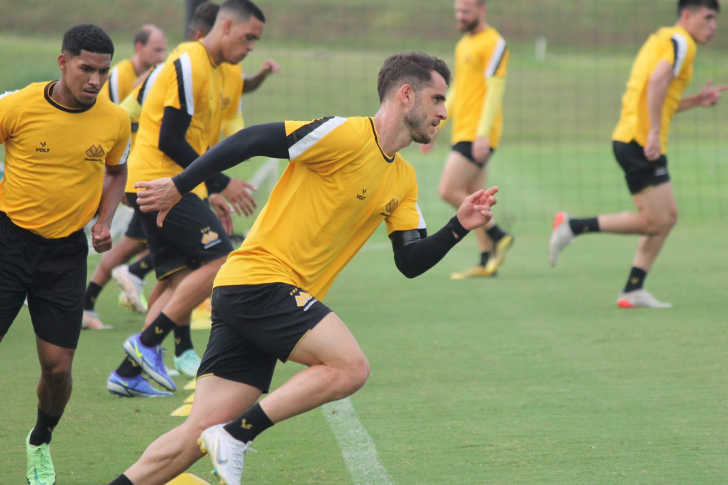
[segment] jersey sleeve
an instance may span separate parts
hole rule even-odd
[[[120,123],[119,133],[115,144],[109,152],[105,160],[106,165],[113,166],[120,165],[126,163],[130,149],[131,124],[125,114],[120,116],[119,125]]]
[[[290,162],[305,164],[315,171],[323,173],[330,173],[340,168],[351,159],[350,154],[358,147],[356,140],[363,140],[363,133],[357,133],[351,123],[347,123],[348,119],[340,117],[326,117],[307,122],[295,121],[289,121],[285,122],[287,144]]]
[[[18,91],[12,91],[10,92],[0,93],[0,145],[13,135],[16,120],[16,116],[19,111],[15,105],[13,94]]]
[[[414,169],[410,169],[410,189],[407,194],[399,204],[395,208],[391,209],[391,213],[385,219],[388,236],[394,232],[399,231],[407,231],[421,229],[426,229],[426,224],[417,203],[418,189]]]
[[[507,76],[507,66],[509,58],[509,52],[505,41],[502,36],[499,35],[496,41],[490,44],[486,50],[486,54],[488,59],[484,76],[486,79],[494,76],[503,77]]]
[[[183,52],[176,60],[167,62],[162,70],[168,71],[159,75],[164,75],[171,76],[170,82],[166,83],[167,91],[165,95],[164,107],[171,107],[185,112],[190,116],[194,116],[195,112],[195,100],[206,95],[205,90],[207,83],[207,75],[204,69],[198,67],[194,67],[191,61],[189,53]]]
[[[689,43],[685,36],[678,32],[676,32],[670,37],[669,42],[661,42],[661,54],[659,57],[659,61],[668,61],[673,67],[673,76],[678,77],[685,63],[689,48]]]

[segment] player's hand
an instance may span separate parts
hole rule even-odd
[[[92,244],[94,249],[97,253],[101,253],[110,250],[112,246],[112,239],[109,228],[102,224],[96,223],[91,228],[92,240]]]
[[[142,189],[137,194],[137,204],[143,212],[150,212],[159,211],[157,218],[157,226],[162,228],[163,222],[170,210],[182,197],[172,179],[168,177],[148,182],[138,182],[134,185],[136,189]]]
[[[231,215],[233,213],[233,209],[228,204],[221,194],[210,194],[208,199],[211,207],[220,220],[228,236],[234,232],[234,227]]]
[[[647,142],[644,148],[644,154],[648,161],[655,161],[659,159],[661,155],[661,146],[660,133],[655,131],[649,131],[647,138]]]
[[[255,209],[257,206],[253,197],[252,192],[258,189],[244,181],[236,179],[231,179],[227,187],[222,192],[222,194],[232,206],[238,216],[242,216],[244,215],[248,217],[253,214]]]
[[[463,227],[469,231],[489,223],[493,216],[491,209],[497,202],[495,195],[499,190],[498,187],[492,187],[486,190],[480,190],[467,197],[463,202],[457,212],[458,219]]]
[[[698,105],[701,106],[708,107],[716,105],[721,95],[722,91],[728,90],[728,85],[724,85],[712,87],[712,80],[711,78],[701,90],[698,95]]]
[[[473,159],[477,162],[481,164],[485,164],[488,160],[491,152],[490,143],[489,137],[477,137],[474,141],[472,145],[472,153]]]
[[[263,64],[260,70],[258,75],[267,76],[271,74],[279,73],[280,68],[277,62],[272,59],[267,59]]]

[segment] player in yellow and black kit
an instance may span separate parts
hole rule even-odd
[[[118,106],[97,96],[107,79],[114,50],[113,42],[101,28],[91,25],[78,25],[65,33],[58,62],[61,72],[60,81],[33,84],[22,90],[0,95],[0,140],[6,147],[5,175],[0,185],[0,341],[7,332],[27,297],[42,372],[38,387],[38,419],[26,442],[28,463],[27,480],[30,485],[55,484],[56,477],[49,451],[52,431],[58,423],[71,394],[71,367],[81,328],[88,245],[83,229],[98,210],[98,219],[91,229],[94,248],[101,253],[111,248],[110,224],[124,189],[130,132],[129,118]]]
[[[85,292],[83,321],[84,328],[95,329],[106,329],[111,327],[103,324],[94,308],[99,295],[112,276],[124,291],[120,296],[120,303],[139,313],[146,313],[147,305],[142,289],[144,277],[151,271],[151,258],[147,255],[130,266],[125,265],[132,257],[146,250],[146,236],[142,229],[139,217],[134,215],[129,223],[122,240],[102,256],[93,274]],[[141,78],[147,75],[152,67],[164,61],[166,55],[167,41],[163,32],[156,26],[148,24],[141,27],[134,37],[135,55],[130,59],[123,60],[111,69],[107,83],[98,96],[105,97],[118,104],[129,95]],[[133,148],[139,120],[132,120],[132,131],[131,148]]]
[[[266,156],[291,160],[242,247],[231,254],[216,278],[213,296],[213,323],[210,340],[198,374],[196,398],[188,421],[155,441],[136,464],[111,485],[164,484],[208,452],[222,483],[240,484],[244,456],[255,437],[275,423],[355,393],[369,376],[369,363],[347,327],[322,301],[336,277],[382,222],[386,224],[398,269],[409,278],[419,276],[440,261],[450,249],[470,231],[489,222],[497,188],[477,191],[466,199],[448,224],[429,238],[417,202],[418,190],[414,168],[397,153],[412,142],[430,143],[438,124],[447,117],[444,103],[450,72],[444,62],[419,52],[397,54],[386,60],[379,74],[378,91],[382,106],[374,117],[341,118],[329,117],[307,122],[282,122],[250,127],[225,140],[175,177],[137,184],[140,206],[166,225],[185,195],[206,178],[253,156]],[[309,367],[256,403],[262,394],[268,392],[276,360],[297,362]]]
[[[448,112],[453,121],[452,132],[452,149],[446,161],[439,187],[440,197],[457,208],[469,194],[486,186],[489,160],[499,145],[503,130],[503,104],[509,55],[505,40],[494,28],[486,23],[486,0],[455,0],[455,14],[459,29],[464,35],[456,47],[454,81],[448,93]],[[474,268],[452,274],[450,278],[459,279],[496,276],[515,240],[492,220],[487,227],[475,231],[480,251],[480,261]],[[423,152],[429,152],[432,144],[421,146]]]
[[[165,394],[154,390],[141,377],[142,370],[166,389],[173,391],[177,388],[164,367],[160,344],[171,331],[175,332],[175,367],[184,375],[193,378],[200,362],[190,338],[189,319],[191,311],[210,294],[215,274],[233,248],[221,222],[205,202],[209,190],[222,193],[228,201],[247,215],[253,212],[254,202],[247,183],[220,174],[195,188],[181,203],[169,224],[162,228],[157,227],[154,217],[139,212],[135,182],[178,174],[218,140],[223,120],[231,109],[236,109],[242,90],[242,78],[223,76],[222,63],[238,64],[247,54],[263,33],[265,17],[258,7],[248,0],[227,0],[221,7],[212,30],[202,41],[180,44],[161,68],[143,103],[137,140],[129,161],[129,178],[126,189],[127,200],[141,217],[158,280],[165,280],[166,289],[149,310],[142,333],[130,337],[123,345],[128,357],[109,377],[106,388],[112,393],[124,396],[144,396]],[[231,90],[226,89],[226,82],[234,83]]]
[[[678,0],[678,20],[675,26],[662,28],[650,36],[637,55],[622,101],[622,114],[612,137],[614,154],[625,175],[627,185],[638,212],[625,212],[574,220],[562,211],[556,215],[549,250],[549,259],[552,266],[556,264],[561,251],[579,235],[597,232],[641,235],[637,251],[627,283],[616,301],[620,308],[648,307],[653,308],[670,308],[671,304],[659,301],[643,288],[644,281],[677,219],[677,207],[667,168],[667,142],[670,126],[675,113],[699,106],[712,106],[716,104],[722,91],[728,89],[728,85],[712,88],[710,82],[695,96],[683,97],[684,91],[692,79],[696,44],[707,44],[714,36],[720,6],[717,0]]]

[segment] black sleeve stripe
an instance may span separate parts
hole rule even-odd
[[[141,105],[142,105],[145,91],[146,90],[149,79],[154,71],[154,68],[152,68],[152,72],[151,70],[148,76],[145,78],[139,90],[137,97],[137,102]]]
[[[317,119],[307,124],[302,126],[287,136],[287,144],[289,149],[299,141],[332,118],[334,118],[330,116]]]
[[[674,37],[670,39],[672,44],[673,50],[673,57],[674,61],[673,64],[674,66],[677,62],[678,58],[678,45],[676,40]]]
[[[184,76],[180,59],[174,60],[174,65],[176,73],[177,81],[178,93],[180,105],[180,109],[185,112],[188,112],[188,107],[187,107],[185,91],[184,82]]]
[[[110,99],[114,104],[118,104],[118,100],[114,99],[114,95],[112,87],[112,83],[113,79],[111,77],[107,82],[108,93]]]
[[[495,69],[493,71],[493,76],[497,72],[500,67],[501,63],[502,63],[505,56],[508,51],[507,47],[505,48],[504,48],[502,53],[500,57],[495,65]]]

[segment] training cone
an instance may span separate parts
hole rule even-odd
[[[210,485],[209,483],[191,474],[187,473],[184,473],[179,476],[166,484],[167,485]]]

